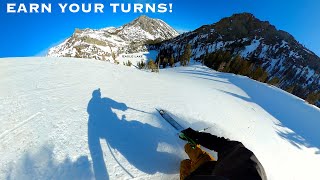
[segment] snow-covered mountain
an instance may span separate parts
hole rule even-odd
[[[293,38],[295,37],[284,31],[278,30],[268,22],[259,20],[251,14],[247,13],[237,14],[223,19],[216,23],[209,25],[205,25],[191,32],[185,33],[177,37],[162,43],[160,49],[172,53],[177,61],[183,52],[185,47],[188,43],[192,45],[192,58],[201,60],[205,55],[219,50],[228,51],[233,55],[239,55],[248,60],[257,64],[267,71],[269,80],[276,77],[280,80],[278,87],[285,89],[291,89],[292,93],[305,99],[308,94],[315,92],[320,93],[320,58],[314,53],[306,48]]]
[[[185,33],[179,36],[177,32],[167,24],[159,19],[151,19],[146,16],[142,16],[127,24],[118,28],[111,27],[98,30],[88,29],[81,30],[76,29],[73,35],[61,44],[49,50],[48,56],[53,57],[64,57],[95,58],[93,59],[116,61],[121,63],[130,60],[135,66],[138,61],[144,60],[155,59],[159,50],[171,52],[177,62],[187,44],[192,44],[192,58],[201,60],[205,55],[219,50],[228,51],[233,55],[239,55],[248,60],[261,67],[268,72],[268,80],[279,79],[277,86],[302,98],[307,99],[309,95],[313,95],[313,97],[320,107],[320,58],[315,54],[296,41],[293,36],[284,31],[278,30],[268,22],[259,20],[251,14],[247,13],[242,13],[225,18],[214,24],[203,26],[191,32]]]
[[[66,58],[16,58],[0,59],[0,68],[5,70],[0,80],[0,179],[86,179],[119,179],[179,179],[179,162],[187,157],[183,148],[184,142],[178,138],[176,131],[156,112],[155,108],[159,107],[169,110],[181,125],[199,130],[208,127],[208,132],[242,142],[253,151],[264,167],[269,180],[282,180],[319,179],[320,153],[319,109],[292,95],[275,87],[255,81],[245,77],[226,73],[220,73],[200,65],[165,69],[159,73],[151,73],[107,62],[86,59]]]
[[[179,35],[178,32],[163,21],[159,19],[153,19],[143,15],[129,23],[118,28],[110,27],[96,30],[90,29],[83,29],[85,30],[76,29],[72,36],[59,45],[50,49],[47,56],[52,57],[67,57],[90,58],[101,60],[117,60],[120,54],[128,54],[141,52],[145,52],[148,50],[146,44],[153,42],[159,42],[173,38]]]

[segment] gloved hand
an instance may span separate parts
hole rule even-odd
[[[189,138],[195,140],[197,139],[197,136],[198,132],[189,127],[189,128],[186,129],[180,132],[182,133]]]
[[[179,135],[179,137],[183,140],[187,141],[191,146],[194,150],[196,148],[197,144],[197,140],[198,132],[192,129],[193,128],[190,128],[186,129],[182,131],[181,132]]]

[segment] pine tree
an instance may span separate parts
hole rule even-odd
[[[227,51],[223,53],[223,59],[222,60],[226,62],[230,61],[232,58],[231,53],[228,51]]]
[[[264,70],[263,69],[262,75],[261,75],[259,79],[258,77],[258,81],[262,82],[266,82],[266,81],[268,78],[268,73]]]
[[[230,69],[230,72],[237,74],[239,73],[241,64],[242,63],[242,59],[238,54],[237,56],[233,58]]]
[[[153,72],[158,72],[159,71],[156,64],[155,63],[152,59],[150,59],[147,65],[148,69],[149,69]]]
[[[168,64],[168,59],[165,57],[163,60],[162,64],[163,68],[166,68]]]
[[[171,58],[169,60],[169,65],[172,67],[174,67],[175,62],[174,59],[173,55],[171,55]]]
[[[279,84],[280,80],[278,77],[273,77],[272,79],[268,81],[268,85],[269,84],[276,86]]]
[[[250,62],[249,70],[248,77],[251,77],[249,78],[253,79],[253,76],[256,68],[254,63]]]
[[[308,95],[306,99],[306,101],[310,103],[311,104],[316,104],[319,100],[320,102],[320,91],[318,92],[313,92],[309,94]]]
[[[215,54],[211,53],[213,54],[209,54],[205,57],[204,62],[204,63],[207,67],[212,68],[214,58]]]
[[[181,66],[185,66],[184,55],[183,53],[179,58],[180,64]]]
[[[239,74],[246,76],[250,74],[250,65],[248,61],[244,60],[242,60],[240,64],[239,70]]]
[[[124,62],[123,61],[124,65],[131,67],[132,63],[129,59],[126,63]]]
[[[233,61],[229,60],[225,66],[225,67],[223,71],[224,72],[230,72],[230,70],[231,62]]]
[[[205,64],[205,58],[209,55],[208,48],[206,50],[205,57],[202,61],[202,66],[206,65]]]
[[[111,54],[113,59],[116,64],[120,64],[119,63],[116,59],[116,55],[113,51]]]
[[[189,65],[191,56],[192,55],[191,48],[191,44],[187,44],[185,52],[185,56],[187,63],[185,64]]]
[[[256,80],[264,82],[267,77],[267,74],[266,76],[264,69],[263,71],[262,67],[258,67],[258,69],[257,67],[253,74],[253,77],[252,78]]]
[[[189,44],[187,44],[183,53],[180,58],[180,64],[183,66],[185,66],[189,64],[191,56],[191,45]]]
[[[146,66],[145,62],[142,60],[141,61],[137,63],[138,70],[139,69],[144,69]]]
[[[159,55],[157,59],[159,60],[156,61],[156,65],[158,70],[160,69],[161,57]]]
[[[294,85],[290,85],[292,86],[288,86],[285,90],[286,91],[289,93],[292,93],[294,91],[295,87]]]
[[[223,61],[224,57],[224,53],[220,51],[218,52],[217,52],[214,59],[213,60],[213,68],[214,70],[218,70],[220,66],[220,65]]]
[[[225,62],[223,62],[219,65],[218,70],[218,71],[223,72],[224,72],[225,67],[227,63]]]

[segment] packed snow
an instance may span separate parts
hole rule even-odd
[[[320,155],[320,110],[300,99],[272,86],[257,82],[242,76],[217,72],[196,64],[191,66],[164,69],[158,74],[101,61],[81,59],[55,58],[18,58],[0,59],[0,134],[0,179],[179,179],[179,162],[187,157],[183,149],[184,142],[178,138],[174,129],[160,117],[155,108],[167,109],[184,127],[190,127],[199,130],[209,127],[208,132],[242,142],[254,152],[266,170],[268,178],[272,180],[319,179]]]

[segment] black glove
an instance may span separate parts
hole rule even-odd
[[[195,140],[197,139],[198,132],[189,127],[189,128],[186,129],[180,132],[182,133],[189,138]]]

